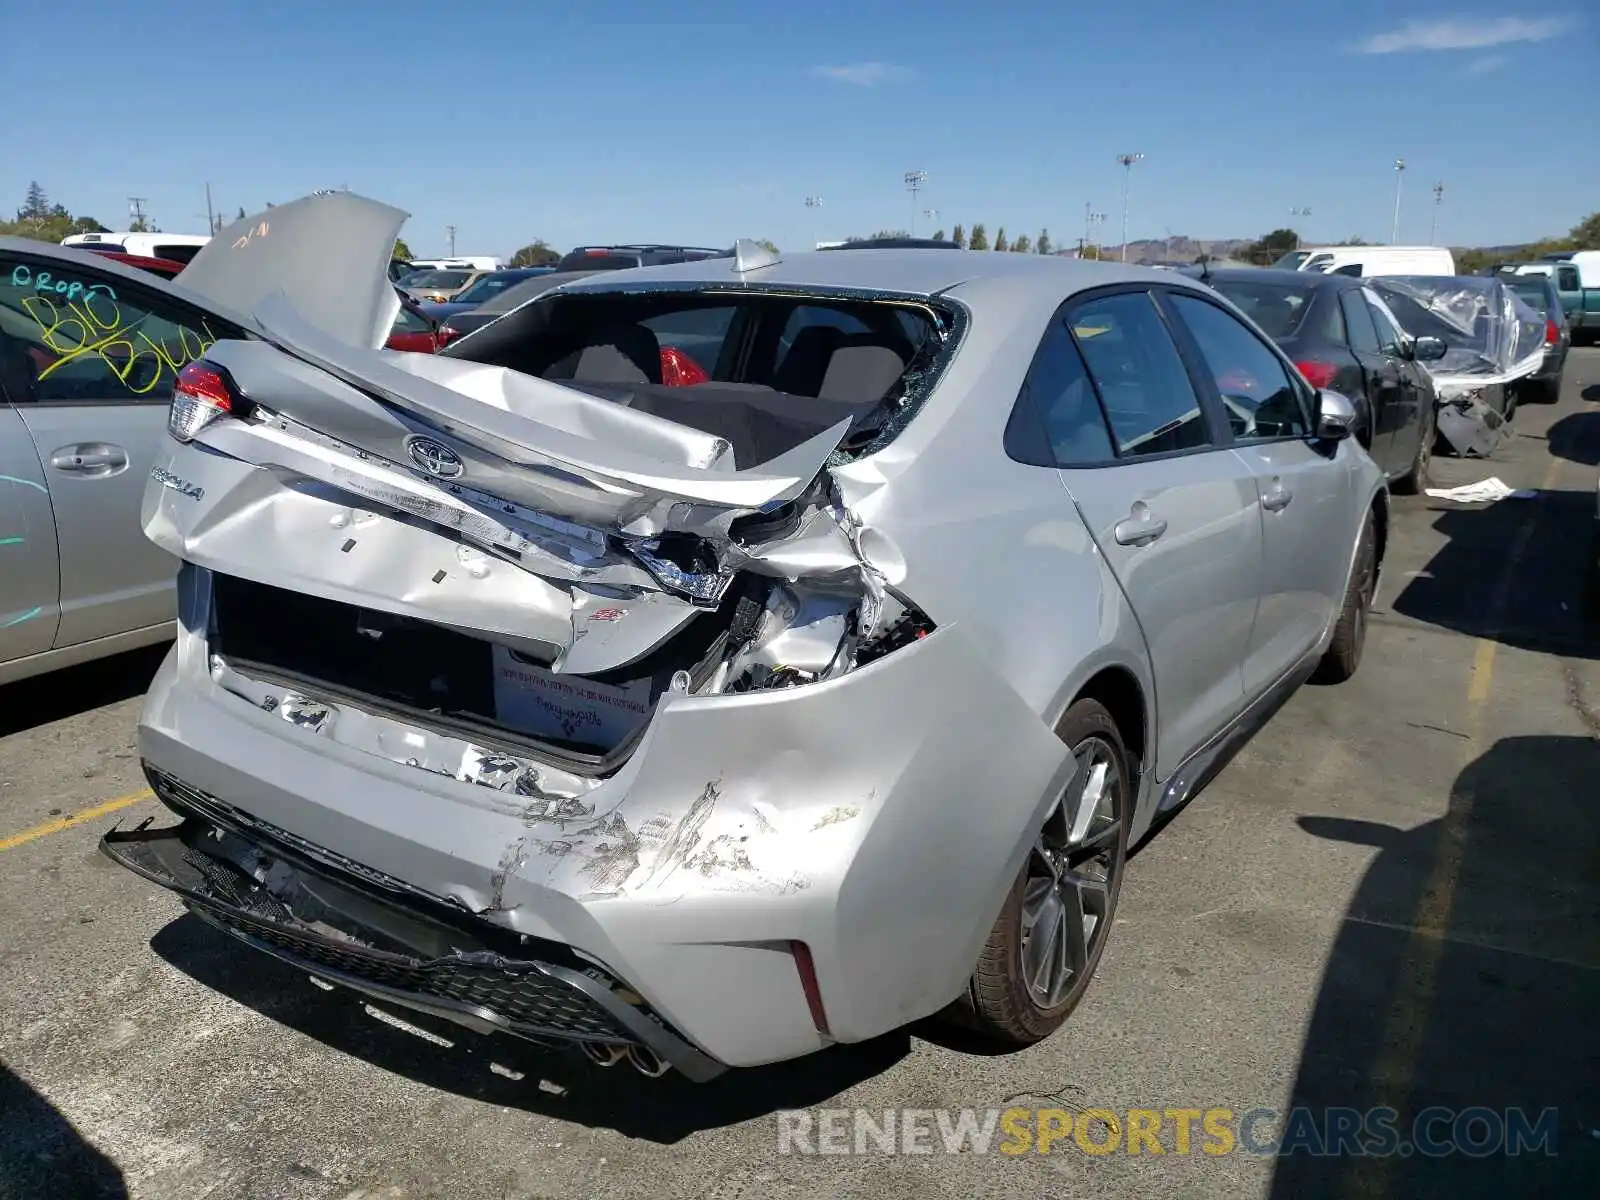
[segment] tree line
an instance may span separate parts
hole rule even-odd
[[[969,234],[963,225],[956,224],[947,236],[944,228],[934,232],[931,241],[949,241],[959,248],[1005,252],[1052,254],[1057,252],[1057,248],[1052,241],[1047,229],[1041,229],[1036,239],[1025,233],[1010,239],[1003,226],[999,227],[991,244],[985,224],[977,223],[972,226]],[[913,236],[904,229],[878,231],[869,238],[859,235],[853,235],[845,239],[846,244],[884,238],[907,238]]]

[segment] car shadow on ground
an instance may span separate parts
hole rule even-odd
[[[1423,1133],[1425,1153],[1315,1155],[1317,1138],[1299,1141],[1308,1151],[1278,1158],[1270,1196],[1284,1200],[1356,1195],[1473,1197],[1595,1195],[1600,1166],[1594,1068],[1600,1057],[1600,881],[1595,868],[1600,845],[1600,739],[1555,736],[1504,738],[1462,771],[1453,785],[1447,815],[1413,829],[1329,817],[1301,816],[1299,825],[1315,837],[1376,848],[1327,960],[1289,1103],[1310,1110],[1324,1134],[1328,1108],[1394,1108],[1395,1148]],[[1505,1114],[1520,1108],[1532,1135],[1514,1157],[1504,1151],[1516,1118]],[[1475,1149],[1435,1155],[1454,1136]],[[1294,1127],[1291,1115],[1271,1122],[1276,1133]],[[1415,1119],[1434,1105],[1441,1111],[1428,1122]],[[1474,1107],[1483,1120],[1453,1120]],[[1272,1136],[1264,1123],[1257,1144]]]
[[[1593,488],[1582,491],[1547,491],[1529,499],[1507,499],[1482,507],[1432,506],[1435,530],[1449,539],[1420,572],[1407,581],[1390,606],[1393,613],[1461,633],[1524,649],[1587,659],[1600,658],[1600,632],[1583,619],[1587,555],[1595,524],[1596,500]]]
[[[1566,415],[1554,423],[1547,432],[1549,450],[1555,456],[1588,466],[1600,465],[1600,413],[1579,412]]]
[[[576,1050],[548,1049],[508,1037],[489,1037],[402,1007],[378,1006],[347,990],[325,991],[310,982],[305,973],[250,949],[188,914],[160,929],[150,943],[157,954],[191,978],[310,1038],[387,1071],[456,1095],[593,1127],[611,1128],[628,1137],[670,1144],[697,1132],[759,1118],[781,1110],[822,1104],[842,1091],[887,1069],[910,1052],[910,1034],[900,1031],[857,1045],[835,1047],[788,1063],[731,1071],[705,1084],[691,1083],[675,1072],[657,1080],[644,1077],[626,1064],[601,1069]]]
[[[1586,401],[1595,402],[1600,402],[1600,384],[1594,384],[1586,387],[1580,393],[1582,399]]]
[[[163,643],[0,686],[0,737],[5,737],[144,694],[171,645]]]
[[[106,1156],[87,1142],[64,1116],[17,1074],[0,1062],[0,1195],[11,1197],[58,1197],[76,1200],[121,1200],[129,1195],[120,1171]]]

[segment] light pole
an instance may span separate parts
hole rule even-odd
[[[1392,232],[1391,245],[1397,245],[1399,241],[1400,216],[1403,181],[1403,173],[1405,169],[1405,163],[1403,159],[1397,158],[1394,162],[1394,169],[1396,176],[1396,193]]]
[[[1117,156],[1116,160],[1124,169],[1124,179],[1122,201],[1122,261],[1127,262],[1128,231],[1127,227],[1129,190],[1131,178],[1131,167],[1145,156],[1141,153],[1124,153]]]
[[[804,201],[806,208],[813,210],[821,210],[824,204],[822,196],[807,196]],[[820,245],[819,229],[820,217],[813,216],[814,250]]]
[[[456,236],[456,226],[452,225],[446,227],[448,246],[448,257],[455,258]]]
[[[1301,217],[1308,217],[1312,214],[1312,210],[1308,207],[1291,207],[1290,212],[1291,220]],[[1294,249],[1298,251],[1301,244],[1301,238],[1298,230],[1295,230],[1295,240]]]
[[[928,173],[919,169],[905,172],[903,179],[907,190],[911,193],[913,201],[911,235],[915,235],[918,196],[927,181]]]
[[[1429,245],[1436,244],[1437,225],[1440,207],[1445,190],[1445,185],[1441,182],[1436,182],[1432,190],[1434,198],[1434,207],[1430,230]]]

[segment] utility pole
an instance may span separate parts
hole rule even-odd
[[[448,248],[448,257],[455,257],[456,235],[456,226],[449,224],[446,228],[447,232]]]
[[[825,204],[822,197],[813,195],[805,197],[805,206],[812,210],[821,210]],[[814,216],[812,221],[813,237],[813,249],[817,249],[820,244],[820,216]]]
[[[143,205],[148,203],[148,198],[136,197],[129,197],[131,223],[143,229],[145,219]]]
[[[1312,214],[1312,210],[1308,207],[1291,207],[1290,212],[1291,220],[1301,217],[1308,217]],[[1295,230],[1295,239],[1294,250],[1299,251],[1301,243],[1301,238],[1298,230]]]
[[[1429,245],[1436,244],[1437,225],[1440,207],[1445,190],[1445,185],[1441,182],[1436,182],[1432,190],[1434,198],[1434,204],[1433,215],[1430,230]]]
[[[1092,203],[1086,202],[1085,207],[1085,229],[1084,246],[1085,250],[1097,247],[1094,232],[1095,226],[1105,220],[1107,214],[1094,211]],[[1098,251],[1095,257],[1099,257]]]
[[[213,204],[211,190],[209,182],[205,184],[207,204],[207,214],[208,236],[214,235],[217,231],[217,226]]]
[[[911,194],[913,203],[912,214],[911,235],[915,236],[918,196],[928,179],[928,172],[920,170],[915,170],[904,173],[904,182],[907,189]]]
[[[1124,169],[1124,178],[1122,202],[1122,261],[1127,262],[1128,232],[1128,213],[1129,189],[1131,178],[1131,167],[1144,158],[1143,153],[1129,153],[1118,154],[1116,160]]]
[[[1396,180],[1396,194],[1391,241],[1391,245],[1399,245],[1399,238],[1401,203],[1403,180],[1403,173],[1405,169],[1405,163],[1403,159],[1398,158],[1393,161]]]

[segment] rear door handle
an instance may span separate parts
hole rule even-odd
[[[80,443],[57,449],[51,456],[51,466],[55,469],[67,473],[95,476],[113,474],[127,467],[129,461],[127,451],[119,446],[103,443]]]
[[[1280,511],[1288,506],[1294,494],[1278,479],[1274,479],[1270,487],[1262,494],[1261,501],[1262,507],[1268,511]]]
[[[1115,539],[1120,545],[1138,547],[1150,544],[1162,536],[1168,528],[1167,522],[1151,512],[1142,501],[1135,503],[1130,516],[1117,523],[1113,531]]]

